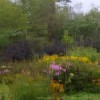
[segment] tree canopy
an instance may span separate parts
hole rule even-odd
[[[100,12],[97,8],[93,8],[89,13],[85,14],[81,13],[77,13],[68,5],[61,7],[55,3],[58,2],[63,2],[67,3],[72,1],[68,0],[15,0],[17,1],[13,2],[10,0],[0,0],[0,51],[3,50],[7,47],[12,44],[12,47],[8,50],[14,50],[11,48],[16,47],[13,45],[18,45],[20,50],[19,49],[20,54],[21,47],[23,47],[25,51],[26,48],[30,48],[31,53],[29,52],[28,54],[32,54],[36,55],[38,54],[51,53],[49,54],[64,52],[65,54],[65,48],[68,49],[72,49],[72,46],[95,47],[94,48],[100,49],[100,23]],[[26,46],[25,48],[25,43],[27,44]]]

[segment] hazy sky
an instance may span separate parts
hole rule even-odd
[[[100,9],[100,0],[71,0],[71,4],[70,2],[69,4],[76,9],[74,10],[78,12],[80,11],[81,12],[85,12],[85,13],[89,11],[90,9],[94,7],[98,7],[99,11]],[[81,10],[80,7],[76,6],[76,5],[80,4],[81,2]],[[62,4],[60,3],[60,5],[64,5]],[[16,0],[11,0],[14,1]]]
[[[72,1],[71,4],[72,7],[75,7],[75,10],[80,11],[87,12],[93,7],[98,7],[100,10],[100,0],[70,0]],[[77,9],[80,7],[76,6],[76,7],[74,6],[78,4],[81,3],[82,8],[81,9]]]

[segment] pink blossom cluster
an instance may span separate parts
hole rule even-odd
[[[54,71],[55,73],[55,75],[61,75],[59,74],[63,71],[64,72],[66,72],[66,69],[62,68],[63,67],[59,64],[55,64],[55,62],[54,62],[50,65],[50,69]]]

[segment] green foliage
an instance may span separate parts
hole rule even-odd
[[[10,29],[12,30],[15,29],[20,29],[25,28],[26,18],[24,13],[23,15],[23,12],[20,6],[17,6],[10,1],[8,0],[0,0],[0,8],[1,6],[0,13],[1,11],[0,18],[0,28],[8,30],[7,29],[11,30]]]
[[[99,61],[100,59],[100,54],[98,53],[97,53],[96,49],[92,48],[86,48],[80,47],[73,50],[70,50],[69,53],[69,55],[76,56],[80,56],[84,57],[84,56],[89,58],[92,62]]]
[[[96,9],[94,9],[92,10],[88,13],[86,15],[80,14],[72,15],[74,16],[73,20],[67,20],[65,27],[65,30],[69,30],[68,31],[75,40],[77,45],[93,47],[95,46],[96,47],[100,47],[95,44],[98,40],[99,42],[98,36],[100,39],[100,33],[99,35],[100,30],[100,26],[99,22],[100,12]]]
[[[21,6],[16,5],[9,0],[0,0],[0,8],[1,6],[0,10],[0,14],[1,12],[0,17],[0,49],[4,47],[5,45],[11,42],[9,38],[9,36],[11,36],[15,34],[15,31],[21,30],[25,30],[26,28],[27,22],[27,18],[25,14],[24,14],[22,9]]]
[[[99,100],[100,96],[100,94],[94,94],[83,92],[79,92],[81,93],[72,94],[67,96],[67,94],[65,94],[63,95],[63,99],[65,100],[69,99],[67,100]]]
[[[8,86],[4,84],[0,84],[0,100],[9,100],[10,91]]]
[[[69,93],[70,94],[83,91],[85,92],[98,93],[100,92],[100,86],[95,86],[97,85],[93,83],[93,80],[97,78],[99,79],[100,77],[99,71],[98,73],[96,70],[96,72],[90,68],[86,69],[85,67],[83,68],[77,66],[76,69],[73,65],[70,69],[69,67],[68,73],[74,73],[74,77],[73,77],[69,79],[66,80],[68,80],[65,84],[65,92]],[[99,77],[96,76],[98,76],[99,74]],[[87,67],[89,67],[88,65]],[[81,64],[80,65],[81,67]]]
[[[0,78],[0,83],[3,83],[9,85],[9,84],[13,84],[14,80],[14,77],[13,77],[9,75],[5,76],[0,77],[1,79]]]
[[[70,46],[70,49],[73,45],[74,41],[73,37],[69,36],[68,32],[66,31],[64,31],[64,36],[63,34],[62,40],[66,45],[68,48],[68,50]]]
[[[55,0],[40,0],[42,1],[38,0],[29,0],[31,1],[24,0],[20,0],[25,11],[27,15],[29,23],[28,26],[28,32],[30,35],[30,36],[34,38],[35,37],[39,38],[40,36],[45,37],[46,37],[51,40],[55,40],[59,39],[57,40],[61,39],[63,30],[62,28],[63,28],[65,18],[63,17],[66,16],[57,10],[59,9],[56,9],[55,2]]]
[[[33,82],[29,83],[30,79],[28,77],[24,78],[23,79],[23,75],[21,79],[21,74],[18,79],[18,76],[16,82],[14,85],[13,87],[12,85],[12,90],[13,88],[12,92],[13,96],[13,100],[38,100],[40,98],[44,99],[48,97],[50,93],[49,94],[48,87],[48,83],[45,81],[40,80],[36,81],[33,80]]]

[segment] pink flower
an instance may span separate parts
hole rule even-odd
[[[56,71],[55,74],[56,76],[60,75],[60,71]]]
[[[53,62],[50,66],[50,68],[54,73],[57,77],[58,76],[63,72],[61,71],[66,72],[66,69],[61,67],[60,63],[59,65],[55,64],[55,62]]]
[[[61,66],[62,65],[57,65],[54,63],[53,62],[50,66],[51,69],[55,71],[60,71],[62,69]]]
[[[66,72],[66,69],[62,69],[63,72]]]

